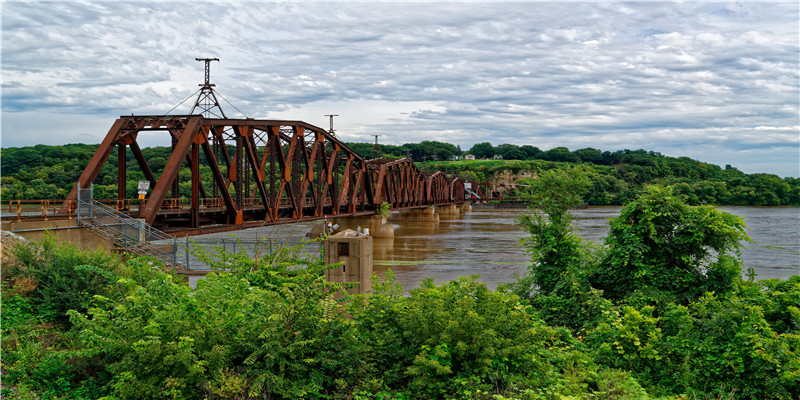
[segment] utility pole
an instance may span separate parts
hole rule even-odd
[[[335,137],[335,132],[333,123],[335,115],[336,116],[340,116],[336,114],[329,114],[327,115],[330,119],[330,126],[329,133]]]
[[[384,135],[379,135],[375,134],[377,135],[371,135],[375,137],[375,142],[374,149],[377,151],[379,151],[378,142],[378,137],[383,136]]]

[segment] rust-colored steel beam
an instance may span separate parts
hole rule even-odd
[[[121,130],[124,120],[120,117],[112,126],[98,149],[92,157],[75,185],[70,192],[62,206],[59,212],[67,213],[69,208],[69,204],[77,199],[77,193],[78,187],[85,188],[92,184],[109,157]]]
[[[144,218],[145,222],[152,225],[166,197],[168,191],[177,178],[179,169],[185,158],[196,136],[200,130],[200,124],[202,117],[196,116],[189,119],[186,126],[180,134],[172,154],[169,159],[158,181],[151,194],[140,211],[140,218]]]
[[[127,178],[125,151],[129,146],[139,166],[153,188],[149,198],[140,207],[139,216],[149,223],[162,228],[208,230],[220,225],[250,226],[258,221],[264,224],[285,223],[330,215],[350,215],[375,212],[382,202],[390,202],[394,209],[464,201],[464,185],[459,179],[448,179],[442,172],[426,176],[411,160],[365,160],[322,128],[299,121],[205,118],[198,115],[177,116],[123,116],[116,121],[79,180],[82,188],[91,184],[115,147],[119,149],[118,178],[118,199],[124,201]],[[173,140],[173,151],[164,169],[156,176],[150,168],[137,142],[138,133],[144,131],[166,131]],[[190,170],[190,190],[179,195],[189,197],[188,206],[175,198],[168,199],[168,193],[186,187],[179,173],[185,162]],[[210,182],[202,180],[200,148],[213,175]],[[208,200],[205,188],[209,184],[215,197]],[[67,200],[74,200],[76,193],[74,189]]]

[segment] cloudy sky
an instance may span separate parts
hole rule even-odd
[[[719,3],[603,2],[277,2],[122,2],[94,1],[18,2],[2,1],[2,147],[40,144],[99,143],[118,115],[166,113],[196,91],[203,80],[203,66],[194,57],[219,57],[221,62],[212,64],[211,76],[228,117],[246,117],[302,120],[327,128],[326,114],[339,114],[334,124],[342,140],[370,142],[377,133],[382,143],[395,144],[439,139],[466,149],[479,142],[529,144],[543,148],[649,149],[673,156],[685,156],[720,165],[730,164],[748,173],[763,172],[800,177],[799,5],[796,1]],[[188,113],[192,99],[171,113]],[[166,145],[154,137],[142,145]]]

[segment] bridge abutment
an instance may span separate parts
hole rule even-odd
[[[79,226],[77,220],[71,220],[29,221],[11,221],[2,223],[2,230],[14,233],[26,239],[35,241],[39,240],[47,233],[53,234],[59,242],[68,242],[76,245],[84,250],[93,251],[99,249],[104,249],[109,251],[114,250],[114,245],[112,241],[105,237],[89,229]]]

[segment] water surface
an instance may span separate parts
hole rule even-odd
[[[406,290],[418,287],[424,278],[429,277],[439,284],[466,275],[480,275],[479,280],[494,290],[498,284],[514,281],[517,276],[525,273],[530,262],[529,256],[519,244],[528,234],[515,223],[517,216],[528,211],[476,207],[472,211],[455,218],[442,217],[439,223],[395,222],[395,239],[374,239],[374,270],[380,277],[390,268]],[[719,207],[723,210],[743,217],[749,229],[748,233],[755,243],[745,243],[742,252],[745,269],[751,266],[758,275],[756,279],[775,278],[786,278],[800,273],[800,207]],[[232,233],[222,233],[192,237],[197,242],[213,246],[223,244],[230,252],[237,237],[245,247],[257,239],[271,239],[278,245],[288,246],[299,243],[314,223],[293,224],[249,229]],[[576,232],[582,238],[600,243],[609,232],[608,219],[619,215],[620,207],[592,207],[574,211]],[[305,246],[308,252],[319,252],[319,244]]]
[[[519,244],[521,239],[529,236],[515,222],[516,218],[527,210],[476,208],[472,211],[454,219],[442,219],[438,224],[424,223],[411,223],[396,225],[394,241],[375,241],[375,272],[382,275],[389,267],[407,290],[418,287],[424,277],[429,277],[438,282],[445,282],[463,275],[480,275],[479,280],[494,289],[499,284],[512,281],[525,272],[530,262],[529,256]],[[749,229],[748,233],[755,243],[744,243],[742,254],[745,267],[752,267],[757,274],[757,279],[774,278],[786,278],[800,273],[800,207],[719,207],[723,210],[743,217]],[[573,211],[577,235],[584,239],[601,242],[609,231],[608,219],[619,215],[620,207],[593,207]]]

